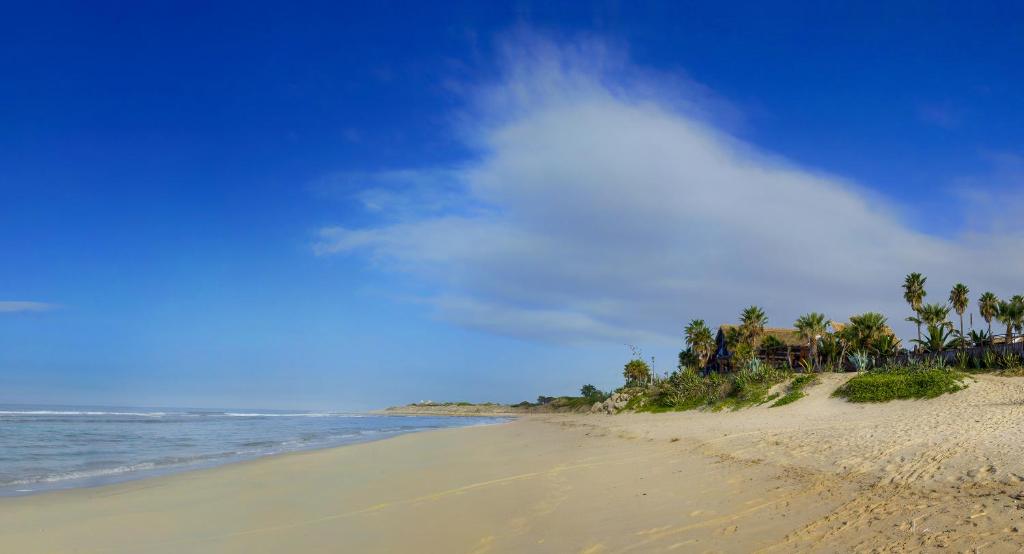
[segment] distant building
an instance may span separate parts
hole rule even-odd
[[[774,365],[788,365],[792,367],[797,367],[801,361],[807,358],[810,352],[809,342],[803,339],[795,328],[771,327],[765,327],[755,346],[757,356],[767,362]],[[727,324],[719,327],[716,337],[716,348],[704,371],[730,372],[736,369],[732,363],[733,354],[730,345],[734,344],[734,334],[739,333],[739,325]],[[841,332],[847,324],[830,321],[829,326],[831,332]]]

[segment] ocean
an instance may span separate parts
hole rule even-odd
[[[206,410],[47,406],[0,406],[0,496],[22,495],[54,489],[92,486],[205,467],[281,453],[329,447],[368,441],[424,430],[503,422],[504,418],[468,417],[394,416],[343,413],[264,410]]]

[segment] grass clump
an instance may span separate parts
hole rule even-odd
[[[806,396],[803,389],[818,382],[818,376],[811,374],[802,374],[793,379],[789,387],[789,391],[784,395],[776,400],[770,407],[778,407],[792,403]]]
[[[964,373],[946,368],[922,364],[918,365],[884,367],[869,371],[853,378],[835,391],[832,396],[842,397],[851,402],[885,402],[898,399],[927,399],[962,390],[965,386],[962,381],[965,377]]]

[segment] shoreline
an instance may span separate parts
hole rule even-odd
[[[526,548],[555,552],[597,547],[639,521],[676,518],[676,510],[668,509],[681,501],[691,503],[690,517],[718,524],[718,510],[742,497],[757,508],[740,517],[760,516],[760,508],[797,501],[802,485],[798,477],[772,467],[746,469],[761,485],[735,481],[725,496],[713,488],[691,500],[657,489],[656,480],[680,480],[681,475],[706,471],[709,483],[721,482],[734,471],[737,461],[687,454],[695,445],[660,441],[655,444],[631,444],[628,450],[607,449],[608,441],[633,440],[606,436],[587,445],[588,433],[568,415],[523,418],[496,425],[438,429],[345,446],[272,456],[188,472],[98,487],[53,491],[32,496],[0,498],[0,543],[22,552],[82,551],[149,552],[266,552],[340,549],[360,552],[423,551],[520,551]],[[548,524],[554,510],[571,505],[570,527],[582,525],[586,531],[564,533]],[[598,481],[617,484],[616,501],[600,509],[608,513],[589,522],[589,514],[608,493],[592,485]],[[680,533],[656,526],[630,544],[634,550]],[[494,526],[513,525],[514,545],[495,546]],[[616,502],[631,502],[632,517],[610,527],[607,518],[622,516]],[[759,529],[750,538],[759,544],[782,536]],[[808,515],[821,515],[821,502],[801,502]],[[590,533],[609,534],[607,538],[576,548]],[[543,531],[540,539],[518,529],[523,525]],[[409,537],[394,537],[395,527],[409,531]],[[405,458],[427,456],[424,466]],[[434,534],[426,544],[414,537]],[[636,473],[637,464],[647,464],[648,470]],[[459,529],[450,528],[451,521],[460,521]]]
[[[451,417],[461,417],[485,420],[490,419],[499,421],[482,421],[452,427],[428,428],[394,431],[384,431],[370,435],[361,435],[357,439],[339,443],[308,446],[293,449],[274,452],[226,455],[219,459],[203,460],[188,463],[120,471],[120,466],[98,474],[25,484],[12,484],[0,490],[0,499],[29,497],[44,494],[96,488],[147,480],[212,469],[294,454],[347,447],[372,442],[391,439],[405,435],[455,428],[472,427],[502,424],[514,416],[486,415],[467,415],[451,414]],[[438,414],[390,413],[372,413],[368,415],[395,417],[442,417]],[[13,487],[37,487],[30,490],[18,490]],[[135,465],[147,464],[142,462]]]
[[[422,552],[623,552],[712,550],[732,552],[797,551],[1017,550],[1024,539],[1024,446],[1017,441],[1024,427],[1024,380],[980,375],[966,390],[930,400],[896,401],[879,405],[856,405],[829,396],[841,377],[826,376],[802,400],[776,409],[762,406],[731,412],[687,412],[609,416],[548,414],[517,418],[504,424],[441,429],[341,447],[293,453],[115,485],[0,499],[0,545],[17,552],[279,552],[283,551]]]

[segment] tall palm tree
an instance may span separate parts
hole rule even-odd
[[[1024,323],[1024,304],[1010,301],[1001,301],[997,310],[996,317],[1000,322],[1006,325],[1006,343],[1011,345],[1012,341],[1013,329],[1018,326]]]
[[[1024,295],[1015,295],[1011,297],[1010,302],[1015,305],[1020,309],[1020,315],[1014,326],[1015,332],[1024,335]]]
[[[969,290],[967,286],[961,283],[956,283],[951,291],[949,298],[950,303],[958,315],[960,320],[960,341],[962,347],[964,342],[964,335],[963,316],[969,304]]]
[[[825,334],[829,322],[823,314],[815,312],[802,315],[794,322],[794,326],[802,339],[808,342],[809,346],[809,356],[812,361],[813,365],[815,371],[819,371],[820,367],[817,353],[818,349],[818,341],[821,336]]]
[[[997,316],[1000,301],[994,293],[990,292],[984,292],[978,300],[978,305],[980,314],[986,322],[988,326],[988,333],[990,337],[992,334],[991,324],[993,317]]]
[[[904,298],[915,313],[920,310],[923,300],[927,294],[924,287],[927,279],[922,274],[914,272],[907,275],[903,284]],[[918,339],[920,342],[921,336],[921,323],[917,323],[917,329]]]
[[[685,339],[689,347],[697,357],[701,368],[706,364],[715,346],[715,340],[710,330],[703,320],[699,319],[693,319],[687,326],[685,330]]]
[[[757,306],[753,305],[744,310],[741,314],[740,319],[740,326],[746,339],[748,340],[751,346],[756,346],[758,338],[763,334],[764,328],[767,324],[767,317],[763,309]]]

